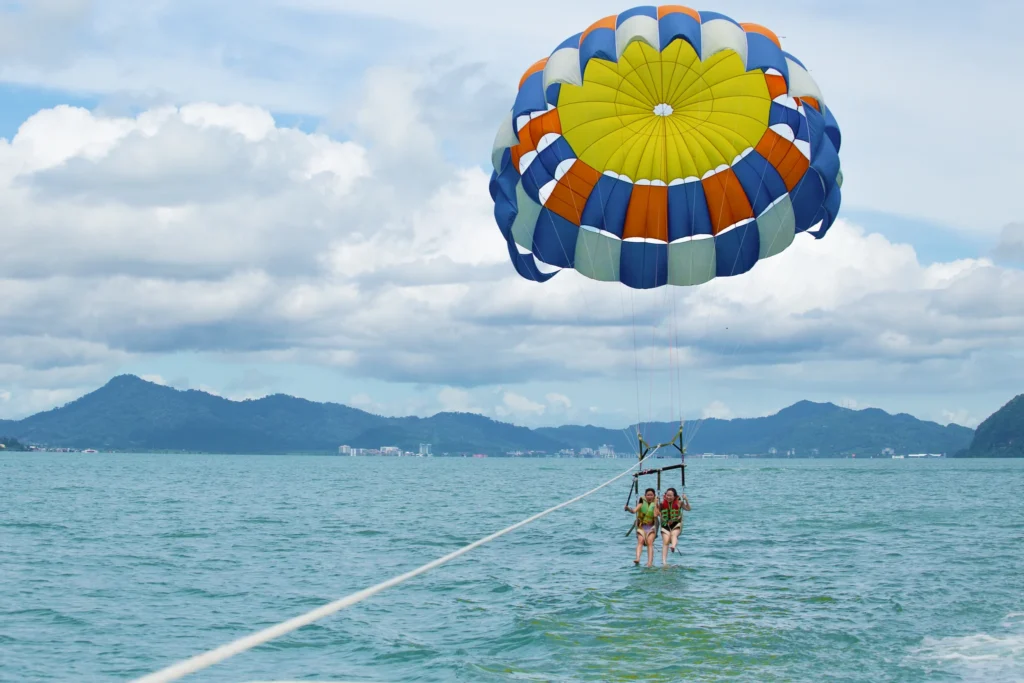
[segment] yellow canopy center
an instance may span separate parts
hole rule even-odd
[[[756,146],[768,127],[771,98],[765,76],[760,70],[746,72],[741,57],[733,50],[721,50],[703,63],[690,44],[678,38],[660,52],[641,40],[630,43],[617,63],[601,59],[590,59],[583,77],[583,86],[562,84],[557,105],[563,135],[579,159],[600,172],[610,171],[633,180],[659,180],[667,184],[677,178],[700,177],[723,164],[728,165],[744,150]]]

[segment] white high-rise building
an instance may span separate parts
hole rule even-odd
[[[419,443],[419,456],[431,456],[431,444],[427,443]]]

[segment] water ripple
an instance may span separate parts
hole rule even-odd
[[[195,676],[196,681],[294,680],[511,681],[995,681],[1024,680],[1024,562],[1020,543],[1024,509],[1019,503],[1024,463],[996,461],[696,461],[691,465],[688,515],[679,554],[652,569],[632,567],[633,539],[621,507],[625,489],[610,489],[388,593]],[[437,557],[596,483],[624,467],[622,462],[271,457],[5,455],[0,467],[0,681],[51,680],[122,681],[290,617]]]

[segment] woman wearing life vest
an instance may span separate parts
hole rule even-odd
[[[637,501],[636,508],[625,507],[626,511],[636,514],[637,518],[636,522],[637,544],[634,564],[639,566],[642,549],[646,545],[648,558],[647,567],[653,567],[653,549],[656,533],[656,521],[660,514],[658,504],[656,491],[652,488],[648,488],[645,492],[644,498]]]
[[[675,553],[679,536],[683,528],[683,511],[690,511],[690,504],[685,495],[680,496],[675,488],[668,488],[660,505],[661,521],[661,532],[663,544],[662,556],[663,564],[666,564],[668,549]]]

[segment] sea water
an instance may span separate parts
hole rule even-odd
[[[692,503],[678,553],[654,568],[634,567],[630,515],[623,510],[630,478],[362,604],[187,678],[196,681],[307,680],[402,681],[1024,681],[1024,461],[850,460],[691,460],[685,490]],[[288,618],[412,568],[603,482],[630,466],[626,460],[578,460],[39,454],[0,455],[0,681],[117,681],[139,676]],[[662,487],[679,484],[667,474]]]

